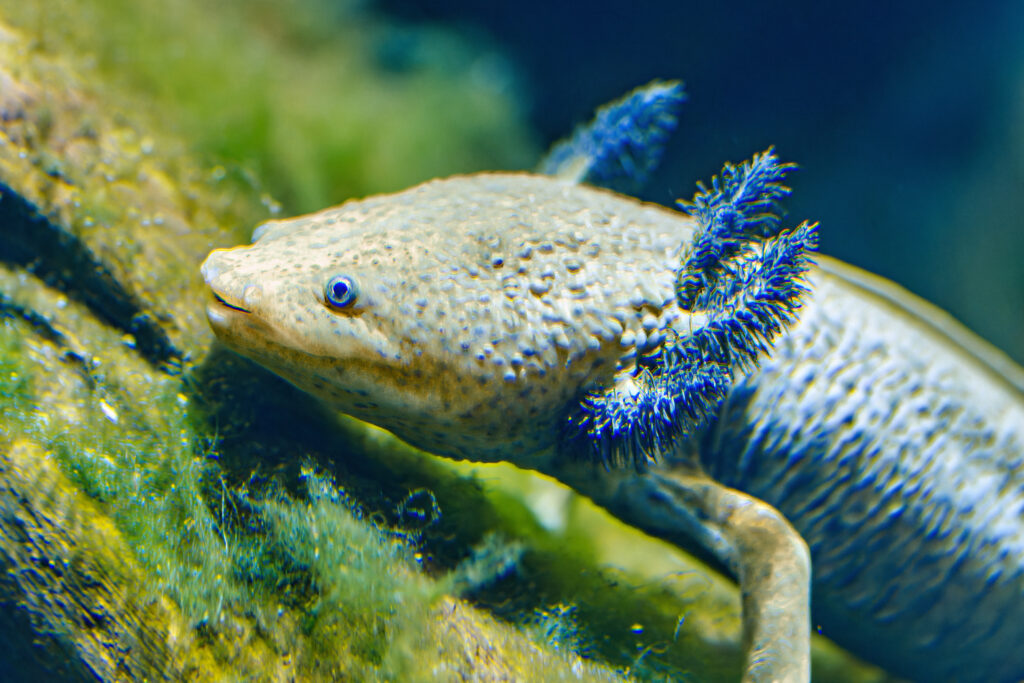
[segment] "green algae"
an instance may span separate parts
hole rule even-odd
[[[14,25],[31,31],[43,49],[71,49],[90,56],[103,79],[118,84],[154,109],[174,112],[162,118],[173,123],[199,157],[238,167],[286,205],[288,213],[311,211],[349,197],[399,189],[432,177],[489,168],[522,168],[531,164],[538,151],[522,123],[512,69],[502,58],[448,29],[400,27],[355,3],[243,1],[213,3],[185,0],[170,4],[149,0],[50,0],[44,4],[2,0],[0,10]]]
[[[131,414],[115,408],[116,385],[93,386],[110,400],[92,398],[93,408],[62,424],[52,405],[43,411],[35,385],[47,381],[28,358],[23,326],[7,319],[0,327],[0,411],[4,413],[3,440],[29,439],[42,444],[72,482],[110,514],[147,577],[150,601],[165,593],[180,607],[218,661],[225,663],[241,658],[229,637],[246,618],[269,652],[290,657],[295,672],[312,679],[403,680],[448,680],[421,667],[424,661],[451,666],[449,650],[458,650],[457,635],[446,630],[436,616],[455,580],[450,578],[431,579],[415,569],[414,552],[405,535],[363,518],[357,506],[324,477],[312,471],[303,472],[305,495],[299,499],[270,486],[259,493],[246,487],[229,488],[214,461],[215,454],[203,446],[192,425],[193,416],[177,381],[168,378],[131,408],[147,422],[132,425]],[[555,653],[518,661],[530,680],[565,680],[572,665],[583,666],[595,678],[614,679],[611,670]],[[522,651],[525,642],[510,628],[487,624],[497,648]]]
[[[225,241],[224,225],[252,224],[269,216],[253,183],[232,177],[220,178],[187,155],[184,147],[157,119],[135,111],[130,98],[88,79],[71,67],[74,57],[45,51],[36,40],[0,26],[0,119],[0,182],[15,192],[29,210],[6,226],[0,248],[0,259],[20,265],[76,300],[89,302],[97,316],[121,327],[123,333],[134,333],[133,320],[146,320],[177,349],[190,352],[210,335],[204,318],[195,314],[199,287],[195,264],[218,241]],[[182,283],[196,295],[183,297]]]

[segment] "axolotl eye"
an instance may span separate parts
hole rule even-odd
[[[342,309],[351,307],[358,298],[359,290],[357,283],[352,277],[345,275],[336,275],[328,280],[325,286],[324,294],[326,302],[333,308]]]

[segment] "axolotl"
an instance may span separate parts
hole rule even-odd
[[[351,415],[385,428],[415,446],[443,456],[512,463],[556,477],[634,526],[701,553],[738,578],[742,593],[747,680],[808,680],[811,622],[844,647],[896,673],[917,680],[1012,681],[1024,676],[1024,371],[937,309],[883,280],[823,256],[807,275],[810,289],[797,323],[781,336],[758,368],[736,379],[713,421],[648,468],[605,468],[566,454],[563,422],[584,391],[613,383],[629,361],[696,323],[678,307],[673,289],[681,246],[693,234],[693,221],[683,213],[546,175],[492,173],[435,180],[400,193],[347,202],[337,208],[257,227],[252,245],[212,252],[201,269],[213,293],[207,315],[218,337],[241,353]]]

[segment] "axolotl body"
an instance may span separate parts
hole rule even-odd
[[[823,256],[807,277],[811,291],[798,320],[753,373],[737,377],[715,420],[648,469],[604,469],[569,452],[564,423],[587,389],[612,385],[643,354],[655,353],[666,338],[701,323],[678,307],[673,288],[681,247],[694,232],[685,214],[560,179],[526,174],[480,174],[430,182],[397,194],[373,197],[257,228],[253,245],[212,252],[202,271],[215,296],[207,311],[215,332],[226,344],[345,412],[385,428],[410,443],[441,456],[507,462],[553,475],[640,528],[710,556],[738,578],[742,591],[748,680],[806,680],[810,589],[814,623],[837,642],[896,673],[918,680],[1009,681],[1024,676],[1024,371],[942,313],[887,282]]]

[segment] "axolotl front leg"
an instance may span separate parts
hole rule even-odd
[[[548,473],[565,482],[632,526],[716,561],[738,580],[741,592],[743,619],[744,682],[752,683],[810,681],[810,591],[811,563],[807,544],[778,510],[762,501],[712,480],[697,467],[665,464],[642,473],[627,471],[597,472],[586,466],[562,466]]]

